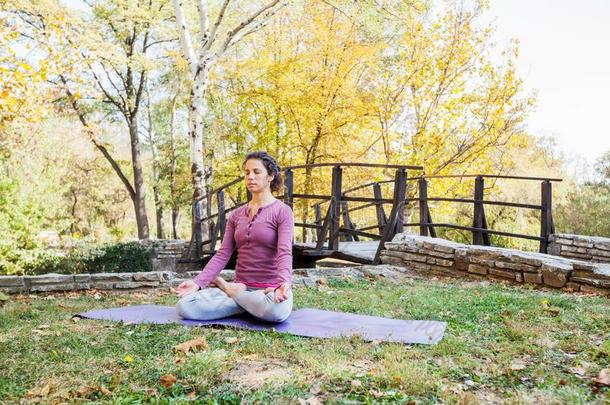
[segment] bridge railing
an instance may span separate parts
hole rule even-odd
[[[552,182],[562,182],[563,179],[536,177],[477,174],[453,175],[421,176],[418,179],[418,196],[406,200],[418,203],[419,207],[419,222],[404,224],[404,226],[420,227],[420,235],[436,237],[435,228],[441,227],[472,231],[473,244],[491,246],[490,235],[496,235],[531,240],[540,241],[539,248],[540,253],[547,253],[549,241],[549,236],[555,232],[552,209]],[[539,236],[493,230],[488,228],[485,206],[501,206],[525,209],[538,210],[540,218],[540,231]],[[488,200],[484,197],[485,178],[490,179],[502,179],[532,181],[540,181],[541,199],[539,204],[526,204],[522,203]],[[429,205],[429,201],[440,202],[452,202],[473,204],[473,226],[470,227],[451,223],[433,223]],[[473,198],[462,198],[428,197],[428,183],[430,179],[440,179],[443,178],[474,178]]]
[[[373,262],[378,264],[380,253],[385,243],[406,227],[419,227],[420,235],[436,237],[436,228],[442,227],[463,230],[472,232],[473,244],[491,245],[490,235],[496,235],[540,241],[539,251],[546,253],[550,234],[554,233],[552,210],[552,182],[558,182],[562,179],[534,177],[476,174],[454,175],[423,175],[407,178],[407,170],[423,171],[422,167],[417,166],[364,163],[320,163],[316,164],[288,166],[283,171],[285,183],[284,194],[279,197],[292,208],[296,200],[319,200],[312,205],[315,215],[313,223],[295,221],[295,227],[315,230],[315,250],[338,251],[340,238],[347,241],[359,241],[361,237],[380,241]],[[218,242],[224,236],[227,214],[245,203],[238,203],[226,208],[225,190],[243,181],[243,175],[211,191],[193,203],[193,231],[187,257],[199,259],[204,255],[213,253]],[[502,206],[540,211],[540,235],[536,236],[488,229],[485,206]],[[540,205],[488,200],[484,197],[485,179],[508,179],[541,182],[541,200]],[[294,193],[294,170],[310,169],[332,166],[332,178],[329,194]],[[466,226],[454,223],[433,223],[429,202],[469,203],[473,205],[473,226]],[[444,178],[474,178],[473,198],[428,197],[429,181]],[[344,189],[343,184],[343,169],[352,167],[395,169],[393,180],[375,181]],[[351,220],[350,213],[375,206],[375,223],[358,228]],[[403,213],[407,205],[418,206],[419,222],[403,223]],[[381,186],[393,182],[392,198],[383,198]],[[355,191],[371,191],[372,197],[352,196]],[[391,204],[390,214],[386,214],[383,204]],[[328,203],[326,214],[322,214],[322,204]],[[215,213],[211,213],[214,200],[217,209]],[[410,187],[412,197],[407,196],[408,182]],[[203,241],[204,228],[209,238]],[[349,203],[364,203],[353,207]],[[247,201],[251,197],[248,192]],[[417,182],[416,186],[410,182]]]
[[[283,199],[286,204],[293,207],[295,200],[302,199],[307,200],[312,199],[321,200],[314,204],[316,220],[312,223],[295,222],[295,227],[316,229],[316,249],[321,251],[328,240],[327,250],[337,250],[340,237],[347,235],[348,240],[358,240],[359,236],[382,240],[376,256],[378,257],[384,241],[390,240],[396,233],[402,231],[402,214],[406,189],[407,170],[423,171],[421,166],[364,163],[324,163],[288,166],[282,170],[284,177],[284,194],[278,197]],[[230,208],[226,207],[225,190],[243,181],[245,177],[241,176],[211,191],[194,202],[192,206],[193,220],[193,231],[186,257],[197,260],[204,255],[213,253],[218,242],[224,236],[227,214],[245,203],[236,204]],[[392,199],[383,199],[379,184],[371,183],[374,189],[374,197],[351,197],[346,194],[367,186],[359,186],[343,191],[343,169],[352,167],[395,169],[394,188],[394,195]],[[294,193],[294,170],[323,168],[332,166],[332,180],[329,194]],[[356,229],[349,217],[349,212],[376,205],[378,224],[364,229]],[[392,211],[388,217],[384,214],[383,203],[392,204]],[[347,204],[351,201],[368,203],[350,210]],[[323,219],[320,205],[329,202],[327,211]],[[378,234],[365,231],[370,229],[378,229]],[[211,213],[214,201],[217,208],[215,213]],[[204,229],[207,230],[208,239],[204,240]],[[205,245],[210,247],[206,250],[202,249]],[[344,226],[340,225],[343,218]],[[247,199],[251,197],[248,192]]]

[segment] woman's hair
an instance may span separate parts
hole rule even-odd
[[[281,169],[275,158],[270,155],[264,151],[255,151],[247,154],[242,164],[243,167],[247,161],[251,159],[257,159],[261,161],[265,167],[269,175],[273,175],[274,177],[270,185],[271,191],[280,191],[283,187],[283,181],[282,177],[280,173]]]

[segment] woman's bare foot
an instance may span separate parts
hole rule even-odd
[[[222,277],[217,277],[213,282],[230,297],[233,298],[243,291],[247,289],[246,285],[242,283],[236,283],[228,282],[221,278]]]

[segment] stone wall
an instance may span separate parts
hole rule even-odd
[[[601,263],[610,263],[610,238],[596,237],[579,235],[565,234],[552,234],[549,241],[548,253],[554,255],[573,259]]]
[[[195,271],[180,273],[168,271],[158,271],[154,272],[79,274],[75,275],[53,274],[34,276],[0,276],[0,292],[26,294],[44,292],[55,292],[94,289],[105,290],[130,290],[154,288],[159,289],[167,289],[178,286],[183,281],[194,278],[200,271]],[[391,278],[398,279],[406,275],[403,266],[358,266],[347,268],[295,269],[293,273],[293,285],[314,287],[325,279],[350,278],[361,278],[365,277],[376,278]],[[219,275],[229,281],[234,279],[234,270],[223,270]]]
[[[546,254],[524,252],[516,250],[492,247],[467,245],[457,243],[438,238],[425,237],[404,233],[396,235],[392,242],[387,242],[381,254],[381,262],[388,264],[401,265],[419,272],[458,277],[473,276],[505,280],[517,283],[531,283],[556,288],[568,288],[573,291],[592,292],[610,296],[610,265],[590,263]]]

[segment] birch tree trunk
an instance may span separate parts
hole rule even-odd
[[[237,25],[223,34],[223,38],[219,38],[219,29],[226,25],[225,15],[232,0],[223,0],[214,23],[210,27],[209,20],[210,4],[204,0],[197,0],[200,36],[194,48],[183,7],[183,0],[173,0],[176,22],[179,33],[182,50],[190,68],[192,87],[190,92],[189,109],[189,136],[191,144],[191,170],[193,193],[193,201],[197,200],[210,190],[213,175],[212,162],[209,158],[204,163],[204,151],[210,153],[209,134],[205,133],[205,127],[204,123],[207,116],[206,97],[210,70],[218,59],[224,55],[226,51],[239,42],[245,37],[263,28],[279,10],[286,5],[285,0],[273,0],[253,11],[248,15]]]

